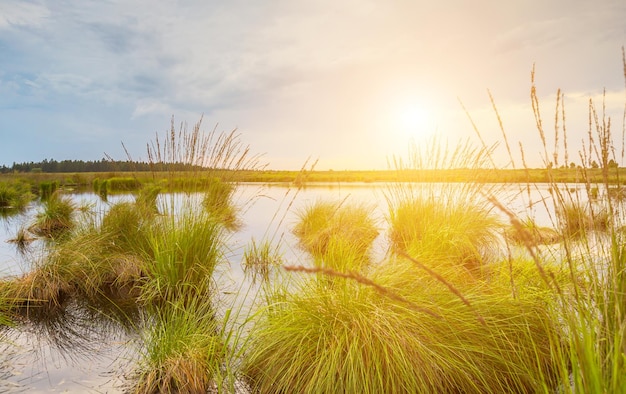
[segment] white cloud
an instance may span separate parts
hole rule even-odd
[[[148,99],[141,99],[135,106],[135,108],[132,114],[132,120],[137,118],[149,114],[168,114],[174,112],[171,107],[167,104],[156,100]]]
[[[414,1],[334,0],[253,2],[244,0],[172,2],[168,0],[123,1],[11,2],[0,0],[0,49],[8,55],[0,60],[0,89],[11,96],[4,100],[18,106],[37,108],[52,107],[62,100],[67,112],[59,113],[57,119],[75,116],[70,109],[81,105],[94,111],[116,110],[116,124],[108,124],[107,115],[98,119],[109,136],[122,128],[152,132],[156,118],[194,121],[204,112],[206,124],[222,123],[226,129],[237,126],[264,151],[284,160],[290,154],[298,154],[297,165],[308,155],[332,157],[339,163],[342,156],[366,162],[379,149],[401,146],[400,142],[389,143],[390,123],[382,121],[397,106],[412,100],[450,115],[460,109],[455,97],[460,96],[471,112],[490,107],[485,90],[490,87],[501,106],[519,108],[528,104],[529,74],[532,64],[537,63],[537,84],[542,92],[553,93],[558,86],[567,91],[597,94],[605,86],[612,92],[623,87],[619,48],[624,35],[625,4],[622,0],[530,2],[460,1]],[[441,132],[456,136],[469,129],[465,116],[449,115],[438,125]],[[521,111],[510,110],[505,121],[514,126]],[[330,142],[340,143],[343,152]]]
[[[44,24],[45,20],[50,14],[49,10],[43,5],[25,1],[2,0],[0,3],[0,29],[6,29],[16,27],[40,27]]]

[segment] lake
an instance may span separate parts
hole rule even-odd
[[[137,359],[136,354],[140,341],[132,328],[116,322],[83,305],[78,300],[73,302],[56,319],[34,318],[16,327],[3,329],[0,341],[0,392],[57,392],[70,391],[93,392],[123,392],[127,374],[131,372]],[[240,184],[235,201],[240,207],[240,216],[243,226],[229,237],[227,258],[229,264],[219,272],[220,290],[227,294],[252,285],[244,275],[241,263],[244,251],[253,239],[257,241],[270,240],[274,244],[280,243],[280,250],[286,264],[293,265],[306,264],[308,255],[298,248],[296,240],[290,231],[296,221],[298,212],[318,201],[344,201],[371,205],[381,233],[374,244],[374,260],[384,258],[386,251],[386,228],[385,217],[388,206],[385,196],[388,185],[373,183],[309,184],[300,190],[280,184]],[[15,245],[6,241],[14,237],[20,227],[28,227],[39,209],[35,202],[23,214],[0,220],[0,276],[11,276],[26,273],[40,259],[45,258],[45,242],[40,240],[33,242],[24,254],[19,253]],[[554,218],[548,185],[533,186],[529,191],[522,185],[486,185],[486,190],[496,190],[498,199],[516,214],[533,216],[539,225],[552,226]],[[92,193],[77,193],[70,196],[78,205],[87,206],[96,218],[102,217],[110,205],[120,201],[133,201],[133,195],[110,195],[107,203]],[[576,193],[585,191],[581,185],[566,185]],[[507,215],[495,208],[493,212],[507,220]],[[161,195],[161,199],[169,199],[171,195]],[[414,185],[417,189],[428,186]]]

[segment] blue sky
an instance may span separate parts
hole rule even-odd
[[[308,157],[319,159],[318,169],[385,169],[390,156],[405,156],[408,141],[422,143],[433,136],[453,142],[475,136],[459,103],[461,99],[489,144],[502,140],[486,89],[490,89],[498,105],[511,145],[522,143],[530,164],[541,165],[541,150],[530,107],[530,71],[536,63],[536,81],[547,131],[553,132],[555,94],[558,87],[565,93],[569,155],[574,158],[586,133],[588,98],[600,103],[605,88],[607,113],[612,117],[614,133],[620,135],[626,97],[621,47],[626,44],[626,4],[623,0],[573,1],[558,0],[496,1],[347,0],[195,1],[78,1],[0,1],[0,165],[48,158],[98,160],[106,155],[125,160],[122,141],[135,159],[146,159],[146,144],[169,128],[171,118],[193,124],[203,115],[204,130],[239,130],[241,140],[274,169],[299,169]],[[499,164],[507,164],[503,147]]]

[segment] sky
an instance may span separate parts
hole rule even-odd
[[[603,106],[617,138],[616,160],[621,163],[621,139],[626,96],[622,48],[626,43],[626,3],[622,0],[512,0],[429,0],[269,0],[265,1],[165,0],[62,0],[46,1],[0,0],[0,165],[49,159],[101,160],[105,156],[121,160],[127,159],[122,142],[134,160],[147,160],[146,145],[169,129],[171,121],[193,125],[202,117],[202,130],[237,131],[241,141],[271,169],[300,169],[309,158],[319,161],[315,169],[352,170],[389,169],[390,159],[408,157],[408,145],[428,146],[433,138],[451,145],[468,140],[480,147],[481,142],[466,114],[470,115],[486,145],[496,145],[494,156],[498,166],[512,166],[488,93],[493,95],[512,153],[513,164],[520,166],[520,143],[529,166],[542,166],[545,156],[530,104],[531,70],[535,67],[535,84],[551,159],[555,143],[555,129],[559,129],[557,164],[564,159],[563,131],[554,125],[557,88],[564,92],[568,161],[580,162],[579,153],[588,134],[588,106],[591,98],[601,116]]]

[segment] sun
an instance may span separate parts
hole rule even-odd
[[[436,127],[432,111],[426,106],[417,102],[410,102],[398,106],[393,112],[393,123],[400,138],[409,139],[420,139],[432,135]]]
[[[400,108],[398,112],[398,121],[400,125],[404,129],[408,131],[412,131],[419,132],[420,130],[429,126],[429,114],[428,110],[423,107],[416,105],[408,105],[403,108]]]

